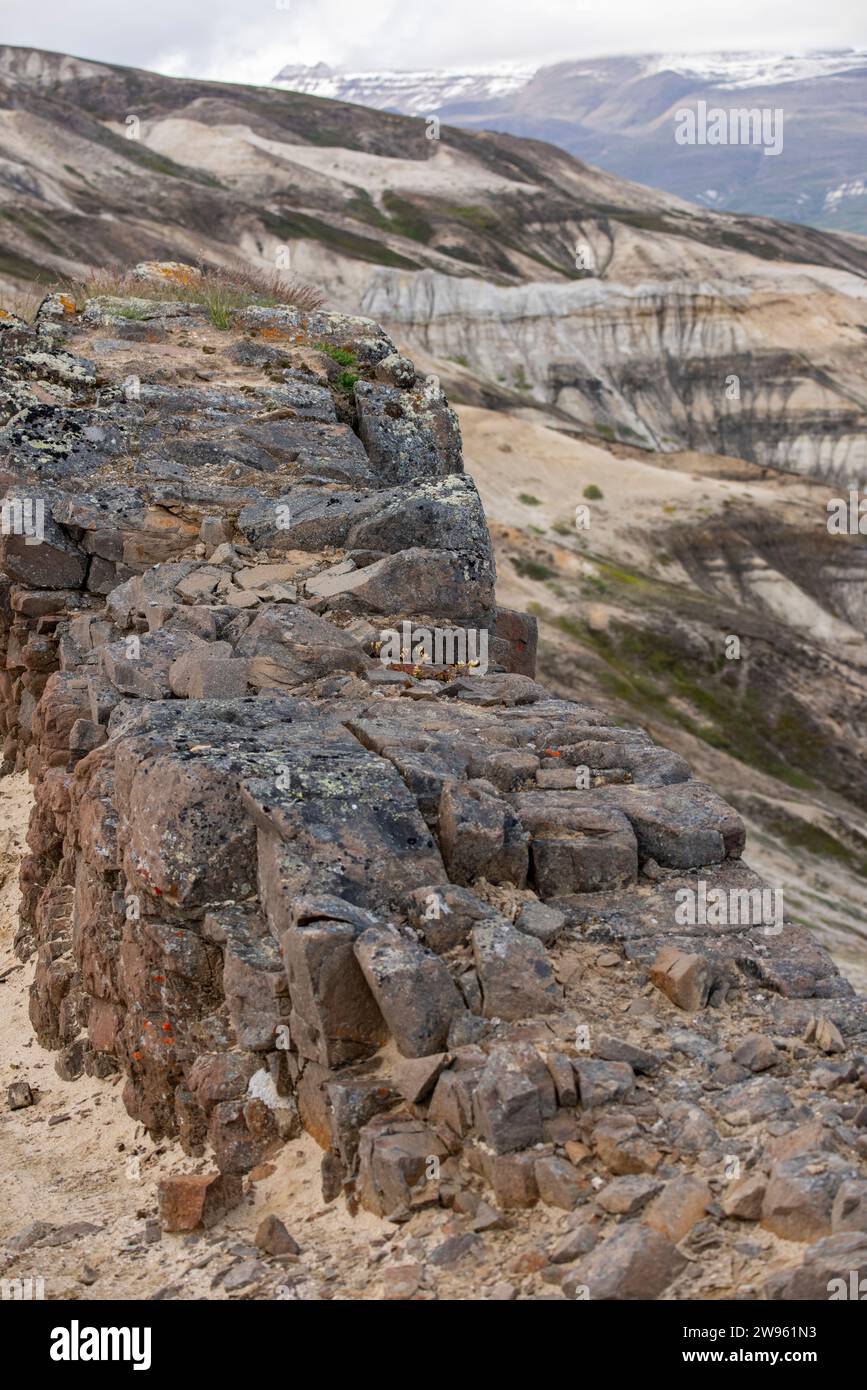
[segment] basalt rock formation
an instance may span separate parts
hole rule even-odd
[[[458,422],[435,381],[421,378],[374,322],[330,313],[250,306],[221,330],[197,303],[96,299],[82,307],[52,294],[31,326],[2,320],[2,679],[5,768],[27,768],[35,785],[18,951],[36,959],[30,1018],[63,1076],[123,1074],[128,1112],[193,1154],[213,1153],[224,1204],[237,1199],[242,1178],[304,1128],[321,1144],[323,1192],[399,1222],[434,1204],[477,1216],[482,1192],[504,1209],[564,1208],[573,1223],[551,1262],[566,1297],[701,1297],[704,1260],[738,1244],[745,1222],[810,1248],[767,1277],[767,1261],[739,1264],[734,1296],[799,1296],[838,1261],[844,1273],[867,1262],[865,1006],[804,928],[754,911],[763,885],[744,863],[741,819],[674,754],[582,705],[551,697],[534,679],[534,620],[496,607],[493,558],[479,495],[463,470]],[[451,647],[441,662],[417,635],[448,631]],[[178,1191],[166,1195],[165,1220],[177,1219]],[[410,647],[385,657],[390,633]]]

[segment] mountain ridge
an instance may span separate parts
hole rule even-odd
[[[468,128],[485,127],[547,139],[587,161],[706,206],[765,215],[862,234],[867,230],[863,115],[867,93],[867,51],[834,50],[801,55],[707,54],[614,55],[542,65],[523,84],[516,78],[497,90],[494,78],[483,74],[463,92],[453,73],[323,73],[300,67],[282,69],[273,80],[298,89],[363,101],[370,105],[437,116]],[[675,112],[701,101],[724,108],[744,105],[783,109],[788,126],[789,158],[779,161],[762,159],[760,150],[741,147],[685,148],[674,143]]]

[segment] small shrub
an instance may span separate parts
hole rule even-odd
[[[600,488],[594,484],[590,484],[583,490],[583,497],[588,500],[600,500],[603,498],[603,494]]]
[[[531,494],[522,492],[518,494],[518,500],[525,505],[532,506],[536,506],[541,505],[540,499]]]
[[[348,370],[341,373],[337,380],[339,387],[347,393],[351,393],[355,385],[359,379],[358,373]]]
[[[232,326],[234,307],[225,295],[217,291],[209,294],[205,300],[206,309],[213,325],[218,329],[225,331],[229,330]]]

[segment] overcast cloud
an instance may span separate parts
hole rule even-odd
[[[265,83],[285,64],[325,61],[334,66],[368,69],[482,66],[504,61],[534,65],[570,58],[630,52],[680,52],[710,50],[766,50],[791,53],[810,48],[867,47],[867,7],[862,0],[728,0],[713,5],[691,0],[453,0],[233,0],[36,0],[0,0],[0,41],[73,53],[84,57],[149,68],[176,75]]]

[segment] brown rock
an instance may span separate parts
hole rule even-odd
[[[580,1199],[588,1190],[587,1184],[578,1177],[573,1166],[565,1159],[554,1156],[549,1156],[535,1160],[535,1176],[540,1198],[545,1205],[558,1207],[571,1212]]]
[[[621,1101],[630,1095],[634,1088],[634,1075],[631,1067],[628,1063],[587,1060],[575,1062],[574,1067],[578,1080],[580,1099],[583,1110],[589,1110]]]
[[[764,1071],[776,1065],[780,1059],[780,1054],[769,1037],[758,1034],[749,1034],[734,1051],[732,1059],[737,1066],[744,1067],[750,1071],[756,1073]]]
[[[179,1175],[162,1179],[158,1186],[158,1199],[160,1215],[164,1229],[170,1232],[191,1231],[200,1226],[211,1227],[223,1218],[227,1212],[240,1204],[242,1197],[242,1186],[240,1177],[217,1173],[199,1175]]]
[[[554,1082],[559,1104],[564,1107],[573,1107],[577,1104],[578,1098],[576,1076],[571,1059],[562,1053],[550,1052],[546,1058],[546,1064]]]
[[[767,1182],[763,1174],[751,1174],[735,1183],[722,1199],[721,1205],[725,1215],[737,1219],[757,1221],[761,1214]]]
[[[662,1153],[649,1138],[642,1133],[638,1124],[631,1116],[613,1115],[595,1126],[592,1136],[597,1155],[609,1170],[616,1175],[650,1173],[655,1171],[662,1159]]]
[[[675,1244],[682,1240],[696,1224],[705,1217],[707,1205],[712,1199],[711,1189],[704,1180],[692,1175],[684,1175],[667,1182],[648,1208],[643,1219],[648,1226],[664,1235]]]
[[[358,1189],[361,1205],[367,1210],[384,1217],[410,1205],[414,1189],[423,1190],[426,1185],[439,1183],[439,1164],[446,1156],[445,1146],[431,1128],[421,1122],[400,1117],[391,1118],[380,1115],[371,1120],[363,1129],[360,1134]]]
[[[562,990],[556,981],[545,948],[533,938],[504,922],[479,923],[471,930],[475,963],[482,991],[484,1017],[511,1020],[527,1017],[534,1014],[555,1012],[562,1007]]]
[[[406,1057],[422,1057],[444,1052],[451,1021],[465,1011],[465,1006],[448,970],[441,958],[390,929],[370,928],[357,939],[354,948],[360,967],[400,1052]]]
[[[535,1049],[529,1043],[502,1044],[493,1051],[479,1079],[474,1098],[474,1109],[476,1124],[487,1145],[498,1155],[525,1148],[542,1140],[544,1119],[552,1117],[556,1111],[556,1096],[550,1074]]]
[[[273,1256],[289,1254],[298,1256],[301,1252],[301,1248],[289,1233],[284,1224],[276,1215],[270,1214],[262,1219],[256,1231],[255,1242],[258,1248],[265,1253]]]
[[[697,954],[688,954],[674,947],[668,946],[661,949],[651,967],[651,981],[678,1007],[692,1013],[702,1009],[708,1004],[714,982],[714,973],[710,963],[703,957]]]
[[[685,1267],[687,1262],[671,1241],[655,1230],[637,1222],[623,1225],[581,1262],[577,1269],[568,1273],[561,1287],[567,1297],[574,1297],[583,1285],[587,1287],[591,1301],[618,1301],[649,1300],[658,1298]]]
[[[615,1178],[598,1193],[596,1200],[602,1209],[612,1215],[632,1216],[642,1209],[660,1191],[661,1183],[657,1180],[648,1176],[638,1175],[627,1175]]]
[[[595,1247],[598,1237],[592,1218],[586,1218],[581,1223],[561,1237],[551,1249],[550,1258],[553,1264],[571,1263],[590,1252]]]
[[[531,1207],[540,1199],[535,1170],[535,1159],[532,1152],[517,1153],[485,1155],[485,1175],[499,1206],[507,1210]]]
[[[34,1096],[28,1081],[21,1080],[11,1083],[7,1088],[7,1099],[10,1111],[25,1108],[34,1104]]]
[[[397,1089],[411,1105],[424,1101],[433,1089],[440,1074],[449,1061],[449,1054],[444,1052],[417,1059],[407,1059],[396,1068],[393,1079]]]
[[[528,862],[527,837],[508,802],[493,794],[489,783],[481,782],[450,782],[444,784],[439,807],[440,845],[450,877],[460,884],[468,885],[481,876],[493,883],[509,882],[521,887],[526,883]]]
[[[867,1181],[859,1178],[845,1181],[841,1184],[837,1192],[832,1211],[832,1232],[856,1232],[867,1233]]]
[[[813,1153],[776,1162],[771,1172],[762,1207],[762,1224],[784,1239],[798,1241],[814,1241],[832,1232],[832,1212],[837,1192],[844,1180],[854,1175],[850,1166],[834,1155]]]
[[[281,944],[292,1007],[291,1030],[293,1043],[302,1055],[325,1066],[332,1066],[371,1056],[387,1040],[388,1029],[355,955],[354,946],[359,931],[351,923],[326,920],[318,920],[291,928],[283,934]]]
[[[383,1298],[389,1301],[404,1301],[414,1298],[420,1289],[423,1273],[423,1266],[414,1262],[386,1267],[382,1272]]]

